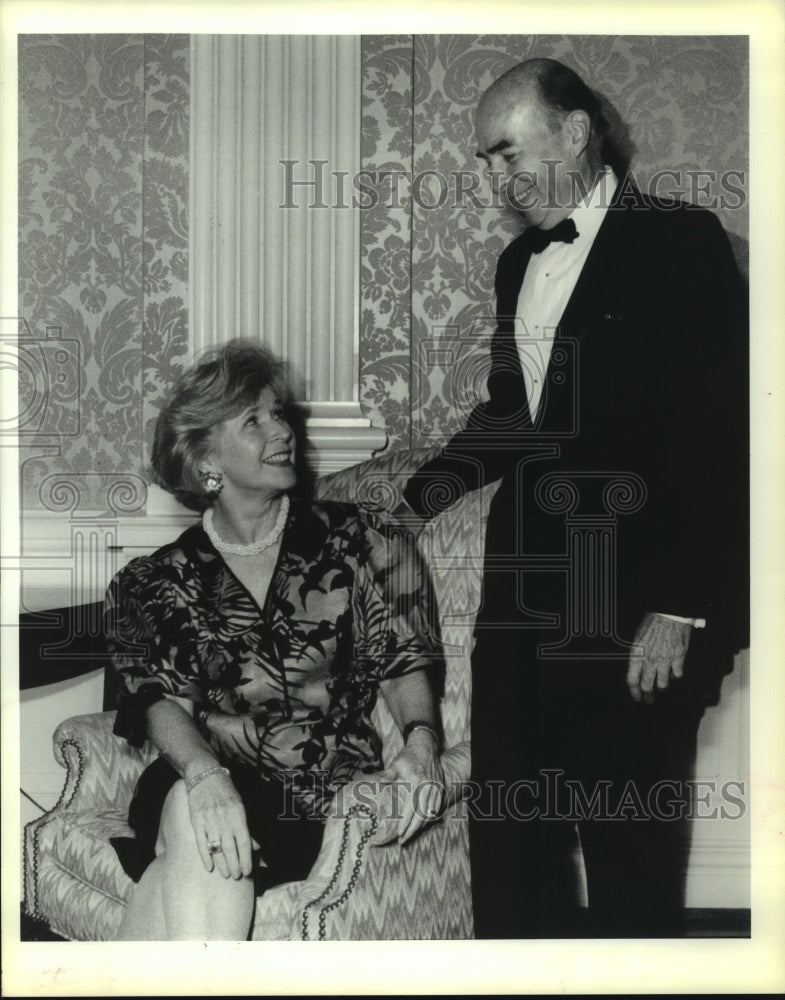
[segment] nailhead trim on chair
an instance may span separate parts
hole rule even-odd
[[[366,804],[356,804],[349,809],[345,821],[336,869],[328,885],[318,897],[305,905],[302,916],[302,941],[309,941],[308,918],[308,909],[323,901],[329,894],[337,882],[343,867],[346,856],[350,820],[361,813],[371,820],[370,826],[361,837],[356,850],[356,858],[348,885],[337,899],[320,910],[318,921],[318,940],[326,941],[326,918],[328,913],[345,903],[355,888],[361,865],[365,846],[378,828],[378,818]]]
[[[78,766],[71,794],[67,802],[63,802],[68,785],[68,781],[65,782],[60,798],[54,808],[56,809],[61,806],[66,807],[72,802],[79,788],[84,772],[85,762],[82,748],[77,741],[70,739],[64,739],[60,745],[61,757],[66,761],[67,777],[70,776],[71,767],[68,760],[63,753],[65,747],[70,746],[75,749],[78,759]]]
[[[39,834],[49,817],[62,806],[68,806],[77,793],[84,771],[84,755],[81,747],[75,740],[67,739],[60,744],[60,754],[66,765],[66,779],[59,797],[54,807],[39,818],[34,829],[32,839],[33,846],[32,857],[28,856],[27,837],[24,838],[24,871],[31,871],[32,900],[28,895],[28,879],[25,877],[25,896],[24,903],[27,913],[34,918],[39,918],[38,907],[38,876]],[[78,765],[71,793],[67,802],[64,801],[66,792],[69,788],[72,771],[70,761],[62,752],[67,745],[75,749],[78,760]]]
[[[37,869],[38,847],[38,826],[36,826],[32,835],[33,849],[31,858],[28,848],[28,839],[26,835],[23,839],[23,861],[25,877],[24,882],[24,907],[27,914],[34,918],[38,919],[37,906],[37,899],[38,877]],[[32,891],[30,895],[28,892],[28,882]]]

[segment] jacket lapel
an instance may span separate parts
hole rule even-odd
[[[641,198],[639,193],[620,182],[560,320],[554,341],[567,340],[579,343],[592,323],[601,319],[612,321],[616,318],[607,314],[609,295],[620,252],[629,252],[629,241],[625,239],[630,205],[620,201],[621,196]],[[503,269],[497,279],[497,332],[495,336],[495,351],[497,358],[504,357],[505,384],[495,386],[495,392],[509,400],[513,396],[523,399],[526,405],[525,425],[531,426],[523,376],[515,336],[515,318],[518,299],[531,254],[519,236],[509,247],[501,264]],[[578,373],[575,363],[575,350],[568,347],[558,373],[554,372],[555,352],[551,352],[545,379],[545,388],[534,429],[544,433],[562,431],[575,405],[575,383]]]
[[[618,201],[624,187],[620,183],[602,222],[558,325],[545,379],[545,389],[535,429],[544,433],[563,434],[575,429],[573,425],[577,417],[579,368],[578,357],[584,337],[590,328],[617,322],[616,309],[611,289],[618,276],[619,252],[630,252],[629,242],[626,238],[629,206]],[[557,351],[556,346],[560,341],[565,350]]]
[[[580,341],[587,329],[588,321],[604,315],[603,307],[606,303],[609,285],[613,278],[613,273],[623,241],[624,223],[629,207],[618,202],[624,186],[620,181],[613,200],[606,213],[585,263],[563,313],[557,331],[557,338],[567,337]]]

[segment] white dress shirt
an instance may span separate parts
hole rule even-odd
[[[607,165],[592,189],[570,215],[579,234],[573,243],[553,242],[540,253],[530,255],[516,307],[515,339],[521,364],[532,423],[536,422],[539,411],[555,333],[616,189],[619,180]],[[705,627],[705,620],[669,615],[662,616],[698,627]]]
[[[587,196],[570,215],[579,234],[573,243],[553,242],[539,254],[532,253],[525,273],[516,308],[515,337],[523,373],[532,421],[537,418],[556,329],[576,284],[618,183],[613,171],[607,167]]]

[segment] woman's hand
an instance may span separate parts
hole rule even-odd
[[[217,771],[194,784],[188,795],[190,817],[200,855],[207,871],[213,871],[214,865],[223,877],[237,879],[251,875],[251,840],[242,801],[229,775],[222,771]],[[220,845],[221,851],[211,852],[208,848],[211,843]],[[191,779],[198,775],[186,775]]]
[[[384,784],[395,784],[400,794],[395,796],[396,813],[400,818],[397,828],[397,839],[400,844],[405,844],[422,828],[435,819],[440,813],[445,797],[444,778],[435,740],[427,729],[415,729],[410,735],[405,747],[386,770],[379,773],[378,778]]]
[[[395,783],[402,794],[395,797],[396,804],[402,797],[403,801],[398,828],[398,839],[401,844],[408,842],[415,833],[438,816],[445,799],[444,781],[437,744],[434,697],[426,671],[418,670],[379,682],[381,691],[395,721],[402,732],[416,720],[423,722],[425,726],[411,728],[405,747],[385,771],[377,776],[383,784]],[[380,842],[388,843],[393,837]]]
[[[220,768],[213,752],[198,729],[190,713],[172,698],[166,697],[150,706],[147,711],[148,735],[187,783],[190,818],[200,856],[207,871],[212,872],[216,867],[224,878],[238,879],[251,874],[251,842],[242,801],[228,773]],[[221,846],[221,851],[210,852],[207,846],[212,843]]]

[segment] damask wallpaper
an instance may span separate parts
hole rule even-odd
[[[360,329],[360,400],[373,423],[386,429],[391,447],[409,444],[411,415],[410,395],[412,335],[412,226],[411,199],[399,181],[411,175],[413,167],[413,49],[411,36],[364,36],[362,43],[362,118],[361,147],[362,167],[370,194],[361,215]]]
[[[657,193],[677,193],[703,204],[713,197],[744,272],[747,268],[748,45],[745,37],[381,35],[362,39],[362,183],[360,303],[360,399],[370,420],[388,431],[390,448],[437,443],[456,430],[482,391],[493,312],[493,276],[497,257],[519,228],[515,217],[487,204],[490,196],[474,155],[473,116],[480,93],[500,74],[527,56],[552,56],[575,68],[606,99],[617,146],[643,188],[663,169],[673,170],[682,183],[661,175]],[[182,367],[187,350],[189,37],[185,35],[27,35],[19,44],[19,249],[20,309],[28,363],[20,367],[24,501],[26,508],[142,510],[149,440],[163,389]]]
[[[143,473],[150,427],[159,403],[161,389],[180,364],[187,347],[188,35],[26,35],[19,38],[19,295],[25,365],[20,365],[21,410],[30,417],[22,427],[24,504],[27,508],[72,511],[81,509],[135,511],[144,504]]]
[[[516,63],[530,57],[554,57],[575,69],[605,99],[616,146],[644,190],[662,169],[677,172],[657,179],[656,192],[711,206],[712,201],[730,237],[742,271],[747,272],[748,45],[745,37],[479,36],[439,36],[376,36],[363,38],[363,167],[371,171],[399,171],[399,209],[386,213],[380,205],[364,213],[362,290],[361,397],[373,422],[386,425],[392,446],[435,444],[457,430],[483,388],[492,323],[494,267],[501,250],[519,230],[516,219],[497,208],[483,206],[490,198],[484,180],[471,197],[471,174],[477,175],[472,119],[480,95],[492,81]],[[413,198],[410,177],[423,181]]]

